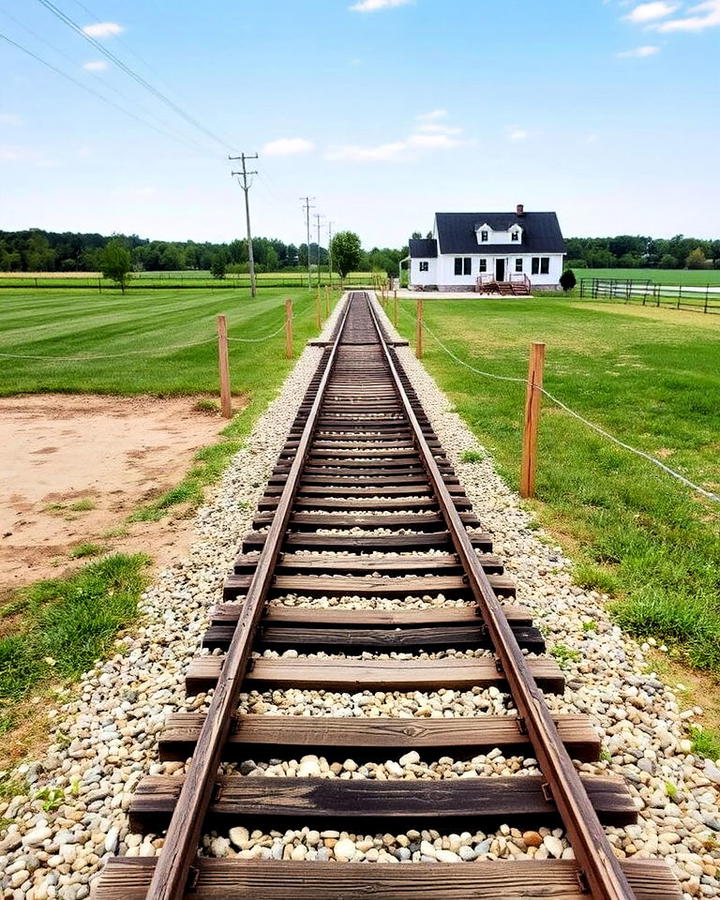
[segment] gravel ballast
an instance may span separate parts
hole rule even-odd
[[[134,787],[144,775],[181,773],[184,763],[157,763],[157,737],[169,712],[205,709],[207,697],[186,697],[183,680],[188,661],[197,653],[208,618],[202,612],[220,599],[220,589],[321,354],[319,348],[306,348],[279,396],[259,420],[244,450],[234,459],[212,501],[197,514],[198,539],[188,559],[161,574],[143,599],[143,619],[134,633],[118,642],[117,653],[85,675],[69,703],[52,712],[51,745],[41,760],[20,766],[11,776],[29,785],[25,794],[0,802],[0,817],[7,826],[0,835],[0,883],[7,898],[78,900],[89,895],[91,881],[109,855],[156,856],[163,840],[129,833],[126,813]],[[611,624],[603,610],[603,596],[573,586],[568,560],[535,529],[517,499],[495,472],[490,460],[462,463],[464,450],[484,452],[409,348],[398,353],[481,521],[518,586],[517,603],[530,607],[550,647],[565,647],[566,694],[547,698],[552,710],[589,714],[603,735],[604,761],[581,766],[585,773],[622,775],[636,799],[641,816],[638,825],[607,831],[620,857],[661,856],[669,861],[687,897],[719,896],[720,769],[691,753],[686,728],[702,711],[682,708],[676,696],[651,671],[642,649]],[[217,856],[407,863],[414,861],[469,862],[475,859],[571,857],[561,829],[525,832],[505,826],[492,833],[442,834],[432,830],[370,836],[309,828],[283,832],[250,831],[240,826],[204,837],[204,853]],[[311,716],[443,717],[513,713],[507,697],[495,688],[460,691],[349,694],[293,690],[243,694],[242,711]],[[498,749],[468,760],[426,760],[414,752],[380,763],[307,756],[299,760],[246,761],[238,770],[252,777],[400,778],[430,780],[537,772],[535,759],[504,756]],[[287,598],[281,604],[377,609],[372,598]],[[459,602],[416,598],[406,607]]]

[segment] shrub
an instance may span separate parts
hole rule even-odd
[[[560,283],[566,293],[567,292],[573,289],[577,283],[576,277],[572,269],[568,269],[561,274]]]

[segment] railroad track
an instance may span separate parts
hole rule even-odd
[[[514,602],[514,590],[421,407],[368,293],[350,293],[265,491],[203,642],[211,651],[190,664],[185,685],[189,693],[213,692],[207,714],[171,714],[159,741],[162,760],[193,760],[184,776],[152,776],[140,781],[129,811],[133,830],[167,834],[159,858],[111,858],[94,887],[94,898],[288,898],[302,892],[311,898],[466,898],[470,897],[679,899],[682,895],[667,865],[660,860],[616,860],[602,826],[634,824],[638,815],[631,795],[620,778],[579,775],[572,760],[596,761],[601,743],[586,716],[549,713],[543,694],[564,691],[563,671],[543,653],[545,644],[528,611]],[[202,835],[213,826],[344,829],[353,834],[396,834],[403,828],[449,833],[508,825],[515,827],[563,826],[575,858],[391,865],[207,857],[199,854]],[[239,694],[252,690],[405,691],[474,690],[491,687],[508,694],[504,714],[438,718],[283,716],[238,713]],[[416,750],[423,759],[469,759],[495,748],[537,760],[541,774],[435,780],[244,777],[231,764],[237,761],[322,755],[330,761],[392,759]],[[295,650],[291,657],[261,652]],[[330,600],[320,608],[312,598]]]

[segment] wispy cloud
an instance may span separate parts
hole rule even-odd
[[[508,139],[513,142],[519,142],[527,140],[529,137],[529,132],[522,128],[515,127],[508,130]]]
[[[635,7],[629,14],[624,17],[627,21],[637,24],[643,24],[651,22],[667,17],[679,9],[679,4],[668,2],[665,0],[654,0],[650,2],[643,3]]]
[[[439,108],[426,113],[424,113],[417,115],[416,120],[430,122],[449,117],[448,116],[448,110]]]
[[[688,15],[663,22],[653,26],[657,30],[665,33],[678,32],[699,32],[709,28],[720,26],[720,0],[708,0],[692,7],[688,11]]]
[[[47,157],[41,152],[33,148],[27,147],[7,145],[0,145],[0,164],[4,163],[15,164],[24,164],[42,168],[54,167],[58,164],[57,160]]]
[[[644,45],[630,50],[622,51],[617,53],[618,58],[647,58],[660,52],[660,47],[652,45]]]
[[[308,140],[301,138],[281,138],[265,144],[262,149],[263,154],[271,156],[287,156],[300,154],[310,152],[314,149],[314,144]]]
[[[360,0],[349,7],[351,10],[359,12],[373,12],[378,10],[406,5],[414,1],[412,0]]]
[[[409,146],[431,149],[452,149],[460,145],[463,142],[446,134],[438,133],[439,134],[417,133],[409,137],[407,141]]]
[[[19,116],[15,114],[3,113],[0,116],[0,124],[5,125],[12,126],[16,126],[20,124],[21,120]]]
[[[375,146],[347,145],[331,147],[326,154],[326,158],[331,161],[366,162],[378,162],[397,161],[405,158],[409,146],[404,140]]]
[[[86,35],[96,38],[104,38],[116,36],[124,32],[125,28],[119,24],[114,22],[98,22],[83,27],[82,30]]]
[[[93,61],[89,61],[83,64],[82,68],[88,71],[96,72],[101,71],[107,70],[108,66],[108,62],[101,60],[95,60]]]

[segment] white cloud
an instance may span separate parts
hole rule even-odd
[[[517,142],[523,141],[528,139],[529,133],[525,130],[521,128],[516,127],[509,130],[508,134],[508,138],[510,141]]]
[[[661,51],[659,47],[651,45],[645,45],[633,49],[617,53],[618,58],[645,58],[656,54]]]
[[[414,1],[412,0],[360,0],[348,8],[358,12],[372,12],[377,10],[405,5]]]
[[[314,144],[306,139],[300,138],[281,138],[265,144],[262,149],[263,155],[276,156],[287,156],[310,152],[314,149]]]
[[[0,124],[12,126],[16,126],[20,124],[21,120],[19,116],[12,114],[4,113],[6,114],[0,114]]]
[[[720,26],[720,0],[708,0],[688,9],[689,15],[664,22],[653,26],[657,30],[666,33],[683,31],[688,32],[699,32],[708,28]]]
[[[42,168],[47,168],[57,166],[57,160],[46,157],[43,153],[33,148],[28,147],[4,145],[0,147],[0,163],[13,163],[26,164]]]
[[[635,7],[625,18],[628,21],[638,24],[643,24],[667,17],[676,11],[680,6],[675,3],[666,2],[666,0],[654,0],[650,2],[643,3]]]
[[[430,132],[440,134],[445,134],[449,135],[461,133],[462,129],[445,125],[437,122],[422,122],[418,124],[418,130],[422,132]]]
[[[101,60],[96,60],[94,61],[90,61],[83,64],[83,69],[94,72],[107,70],[108,66],[108,62]]]
[[[430,149],[451,149],[461,144],[462,142],[453,138],[446,134],[421,134],[413,134],[409,139],[407,143],[411,146]]]
[[[117,23],[113,22],[100,22],[85,26],[81,30],[87,35],[94,38],[104,38],[116,36],[124,32],[124,27]]]

